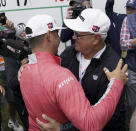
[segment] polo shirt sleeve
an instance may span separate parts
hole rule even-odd
[[[56,87],[56,96],[57,102],[59,106],[66,116],[72,123],[75,127],[82,131],[95,131],[102,130],[102,129],[114,113],[116,106],[118,102],[123,88],[123,84],[120,80],[116,79],[112,79],[109,84],[107,89],[105,93],[99,101],[93,106],[91,106],[88,100],[85,96],[84,92],[80,84],[76,79],[72,73],[67,70],[63,70],[59,75],[58,73],[58,79]]]

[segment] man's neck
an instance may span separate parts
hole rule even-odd
[[[91,50],[90,52],[86,52],[82,53],[84,57],[84,58],[89,60],[93,58],[100,50],[104,48],[105,44],[103,44],[105,43],[101,44],[98,46],[92,49]]]
[[[54,54],[53,50],[49,49],[51,48],[40,47],[36,47],[32,49],[32,53],[43,52],[48,52]]]

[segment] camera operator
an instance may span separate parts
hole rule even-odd
[[[17,107],[16,109],[17,105],[15,100],[15,96],[13,90],[11,88],[10,83],[11,75],[13,78],[13,74],[16,74],[15,68],[16,69],[18,70],[18,65],[16,65],[11,61],[11,57],[9,53],[10,52],[12,51],[9,51],[6,45],[3,41],[7,41],[9,39],[15,39],[15,30],[13,22],[9,21],[5,15],[5,13],[0,13],[0,41],[1,39],[0,44],[0,54],[4,56],[5,63],[5,67],[7,80],[6,95],[6,97],[8,104],[8,112],[9,116],[8,127],[11,128],[16,131],[23,131],[23,127],[20,125],[16,119],[16,115]],[[12,67],[14,66],[14,71]],[[19,110],[18,111],[19,113]]]
[[[6,63],[7,63],[6,66],[7,75],[8,83],[8,87],[13,90],[15,101],[17,111],[24,126],[27,131],[28,129],[28,114],[23,100],[22,95],[20,91],[20,85],[17,78],[17,74],[20,67],[21,62],[19,61],[22,59],[27,55],[23,53],[21,53],[22,58],[21,58],[18,60],[17,60],[11,56],[8,57]],[[20,44],[25,41],[22,40],[25,40],[26,37],[25,32],[25,24],[23,23],[19,23],[15,29],[16,31],[16,35],[15,33],[16,39],[19,43],[16,44]]]
[[[69,19],[76,18],[81,12],[83,10],[86,8],[92,8],[92,2],[89,0],[70,0],[69,4],[70,6],[67,10],[66,20],[67,19]],[[67,28],[62,30],[61,29],[60,40],[63,42],[68,42],[66,41],[71,40],[71,44],[74,44],[75,42],[75,41],[72,37],[74,33],[73,32],[71,29]],[[63,27],[67,27],[66,26],[63,22]]]

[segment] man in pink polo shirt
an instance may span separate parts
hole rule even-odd
[[[46,121],[42,118],[42,114],[44,113],[61,123],[66,123],[71,121],[75,127],[82,131],[100,131],[111,117],[114,112],[119,99],[123,88],[123,84],[126,82],[127,78],[125,74],[127,70],[126,64],[121,70],[122,64],[122,60],[120,60],[116,70],[109,75],[110,82],[107,89],[105,93],[98,103],[93,106],[91,106],[85,95],[81,86],[72,73],[68,70],[60,66],[60,59],[53,55],[57,53],[60,40],[59,41],[58,30],[60,29],[52,17],[48,15],[38,15],[33,17],[28,21],[26,29],[27,36],[29,39],[33,54],[29,56],[29,63],[24,69],[22,74],[20,83],[21,87],[21,91],[29,114],[29,131],[39,131],[40,129],[36,122],[36,118],[46,123]],[[94,10],[96,11],[105,17],[105,14],[99,10]],[[105,22],[109,22],[108,16],[106,17]]]

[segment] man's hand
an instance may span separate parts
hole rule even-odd
[[[14,24],[11,20],[10,22],[7,18],[5,26],[8,28],[13,29],[14,29]]]
[[[44,119],[50,123],[45,123],[41,122],[37,117],[36,120],[36,121],[38,125],[41,130],[42,131],[46,131],[44,130],[49,131],[60,131],[60,123],[57,121],[43,114],[42,116],[43,118]]]
[[[128,79],[128,75],[127,70],[128,65],[126,63],[122,68],[123,61],[124,60],[120,59],[117,66],[114,71],[110,72],[109,71],[107,68],[104,68],[104,71],[109,81],[110,81],[111,78],[117,78],[121,80],[124,84],[126,83]]]
[[[136,38],[135,38],[131,40],[131,43],[134,48],[136,45]]]
[[[5,90],[0,84],[0,92],[1,92],[4,97],[5,95]]]
[[[21,62],[21,65],[24,65],[28,63],[29,62],[28,58],[24,58]]]
[[[21,66],[18,72],[18,81],[20,81],[22,73],[27,64],[28,64],[29,60],[26,58],[24,58],[21,62]]]
[[[72,17],[72,12],[73,14],[72,8],[74,7],[69,7],[67,10],[67,14],[66,19],[71,19]]]

